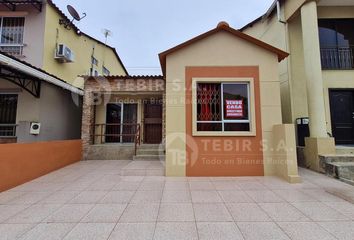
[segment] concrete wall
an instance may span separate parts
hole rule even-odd
[[[306,86],[306,81],[303,44],[302,35],[301,17],[299,13],[299,9],[306,0],[294,0],[285,2],[285,6],[282,4],[282,13],[287,23],[284,27],[280,27],[281,23],[277,22],[277,18],[274,14],[270,19],[263,21],[259,21],[252,26],[244,30],[244,32],[289,52],[290,54],[287,60],[280,64],[280,72],[282,99],[282,114],[284,123],[295,123],[296,118],[308,116],[308,110]],[[326,115],[327,131],[331,134],[331,120],[329,100],[329,89],[346,89],[344,88],[354,89],[354,70],[323,70],[322,74],[324,86],[324,99]],[[319,6],[317,9],[319,19],[324,18],[354,18],[354,6]],[[284,71],[285,67],[281,65],[288,61],[288,71]],[[285,42],[288,42],[288,49],[283,48]]]
[[[195,66],[204,67],[240,66],[259,66],[261,115],[256,117],[262,119],[261,128],[263,140],[272,143],[272,128],[274,124],[282,124],[280,96],[280,85],[278,67],[278,60],[276,55],[259,47],[238,38],[226,32],[219,32],[182,49],[167,56],[166,63],[166,97],[169,101],[166,101],[166,171],[167,175],[182,176],[186,175],[186,159],[183,155],[186,151],[186,135],[186,122],[180,119],[186,119],[186,93],[185,89],[186,85],[186,66],[191,67]],[[264,167],[264,175],[271,175],[274,171],[265,164]],[[264,159],[273,157],[270,150],[264,149],[263,153]],[[174,152],[167,150],[170,149],[180,150],[180,157],[176,160],[176,156]]]
[[[45,142],[25,144],[6,144],[0,145],[0,192],[4,191],[39,177],[73,163],[81,160],[82,153],[80,140],[76,140],[72,141]]]
[[[45,33],[44,37],[45,45],[44,43],[43,69],[55,75],[76,86],[83,88],[83,81],[81,78],[77,78],[78,75],[89,75],[91,66],[91,54],[99,61],[98,66],[95,66],[100,74],[102,74],[102,67],[103,63],[108,70],[110,70],[111,75],[126,75],[121,64],[119,62],[112,49],[107,47],[103,44],[93,40],[82,34],[80,35],[75,32],[75,30],[68,30],[58,24],[61,17],[52,7],[46,4],[45,8],[46,14]],[[75,61],[72,63],[59,63],[54,58],[54,53],[56,48],[56,44],[64,44],[73,50],[75,57]]]
[[[16,123],[18,124],[17,139],[18,143],[29,142],[59,140],[74,139],[79,139],[81,130],[81,119],[82,97],[74,96],[68,91],[44,82],[41,85],[41,98],[35,98],[26,91],[20,88],[16,85],[4,79],[0,79],[0,94],[2,89],[6,89],[8,91],[14,88],[14,92],[18,92],[18,99]],[[30,135],[29,132],[30,122],[41,122],[41,131],[38,136]],[[78,105],[74,102],[77,101]]]
[[[7,8],[2,6],[0,8],[0,16],[9,17],[25,17],[24,34],[24,39],[23,41],[25,45],[23,49],[23,56],[18,56],[23,60],[28,62],[37,67],[42,67],[43,60],[44,40],[45,16],[45,8],[41,13],[37,10],[31,6],[20,6],[17,11],[13,12]]]

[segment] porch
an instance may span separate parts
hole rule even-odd
[[[129,76],[125,77],[113,76],[108,77],[89,78],[85,80],[85,94],[83,110],[83,120],[82,135],[84,150],[84,160],[135,160],[137,154],[142,151],[138,149],[150,148],[154,149],[160,154],[151,154],[139,155],[148,157],[138,160],[159,160],[159,156],[162,151],[157,151],[160,147],[165,135],[164,128],[165,123],[164,108],[164,79],[160,76]]]

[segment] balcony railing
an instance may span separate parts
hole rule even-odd
[[[333,70],[340,69],[345,70],[354,69],[354,46],[344,47],[339,46],[336,46],[332,47],[321,47],[321,57],[322,69],[335,69]]]
[[[0,138],[12,138],[16,137],[16,130],[18,125],[16,124],[0,124]]]
[[[6,53],[10,55],[17,56],[23,56],[23,52],[24,44],[0,44],[0,49],[1,51]]]

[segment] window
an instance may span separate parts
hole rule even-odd
[[[251,86],[254,86],[248,81],[235,81],[211,82],[199,81],[201,82],[194,82],[196,103],[194,107],[195,115],[195,126],[194,133],[215,133],[226,133],[239,135],[237,133],[253,134],[252,110],[251,99]]]
[[[1,22],[0,27],[1,40],[0,41],[0,50],[12,55],[22,55],[23,49],[24,24],[25,20],[23,17],[2,17],[1,19],[0,17]]]
[[[17,105],[18,95],[16,94],[0,94],[0,136],[4,137],[5,136],[16,136],[16,121]]]
[[[93,56],[91,56],[91,63],[94,65],[98,66],[98,60]]]
[[[353,32],[354,19],[319,19],[319,33],[321,52],[321,57],[322,67],[325,69],[353,69],[354,67],[353,59],[354,43],[354,30]]]
[[[110,71],[105,67],[103,65],[102,70],[102,74],[105,76],[109,76],[110,75]]]

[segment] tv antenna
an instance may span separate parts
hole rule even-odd
[[[105,45],[107,45],[108,36],[109,37],[113,35],[112,31],[111,31],[107,29],[102,29],[102,33],[104,34],[105,38]]]
[[[75,20],[79,22],[80,21],[88,15],[86,13],[82,13],[82,14],[81,18],[79,14],[73,6],[69,5],[67,5],[67,9],[69,13],[72,17],[73,19],[70,21],[69,21],[66,19],[60,19],[59,22],[60,25],[64,25],[65,28],[69,30],[70,30]]]

